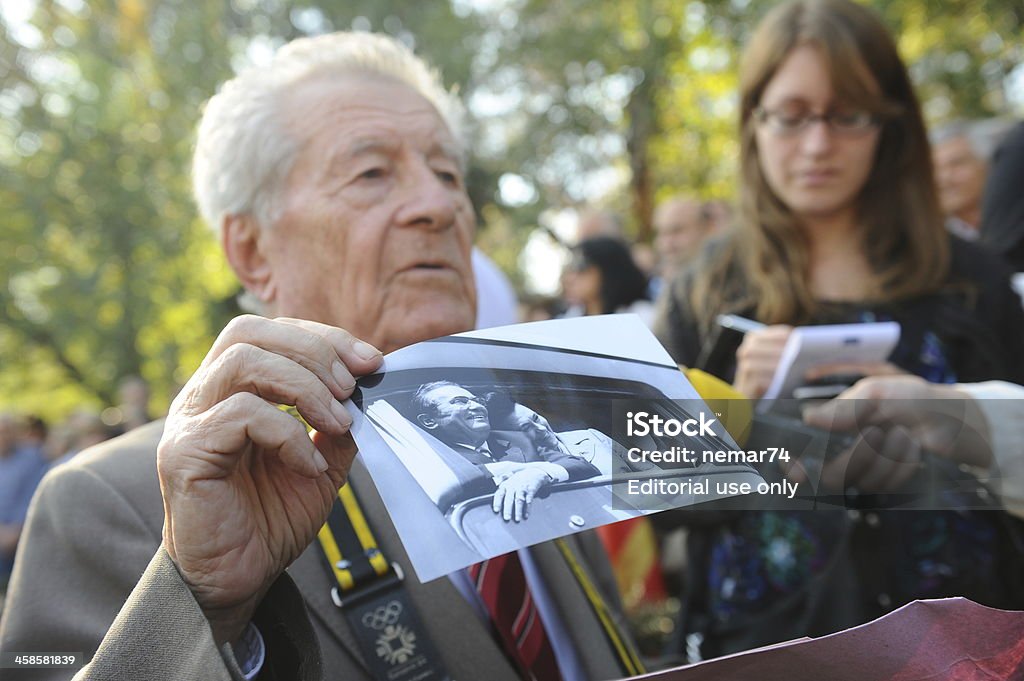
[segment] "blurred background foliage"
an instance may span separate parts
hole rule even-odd
[[[226,78],[247,65],[264,63],[277,45],[298,36],[340,29],[383,31],[398,36],[440,68],[449,84],[457,84],[473,115],[474,156],[468,183],[481,221],[479,242],[522,289],[534,264],[523,256],[526,243],[575,208],[596,205],[620,211],[636,238],[647,240],[654,202],[679,190],[710,198],[731,198],[736,152],[734,128],[737,55],[749,32],[771,2],[764,0],[634,0],[423,0],[416,3],[378,0],[315,4],[300,0],[235,0],[221,4],[181,0],[3,0],[0,48],[0,310],[0,406],[60,419],[77,406],[101,407],[116,403],[116,385],[123,376],[141,375],[153,386],[153,410],[159,412],[195,368],[224,322],[236,313],[237,285],[190,199],[188,169],[195,125],[203,103]],[[1024,107],[1024,0],[876,0],[872,2],[897,34],[931,120],[1021,114]]]

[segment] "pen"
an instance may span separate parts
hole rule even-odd
[[[748,333],[759,329],[764,328],[765,324],[733,314],[724,314],[718,316],[716,321],[722,327],[732,329],[741,333]]]

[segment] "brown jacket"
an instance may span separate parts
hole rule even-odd
[[[203,615],[161,545],[163,510],[155,463],[163,423],[155,423],[94,448],[47,475],[31,507],[0,627],[0,651],[78,652],[91,662],[75,679],[137,681],[201,679],[223,681],[241,678],[230,653],[217,650]],[[255,620],[268,645],[268,660],[259,678],[371,680],[352,634],[330,597],[331,584],[315,541],[271,588]],[[417,583],[383,503],[359,460],[350,475],[383,552],[405,568],[406,585],[452,677],[461,681],[484,678],[496,681],[515,681],[516,673],[474,611],[448,579]],[[558,548],[549,542],[530,549],[569,628],[569,632],[591,679],[610,679],[624,674],[598,620]],[[567,540],[603,593],[614,594],[614,581],[602,550],[594,537],[578,535]],[[73,670],[18,671],[16,679],[68,679]]]

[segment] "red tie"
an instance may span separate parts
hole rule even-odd
[[[513,552],[492,558],[469,567],[469,574],[488,611],[506,653],[518,667],[524,679],[535,679],[539,681],[561,681],[562,677],[550,642],[527,584],[521,561],[517,553]]]

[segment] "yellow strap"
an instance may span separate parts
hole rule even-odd
[[[359,540],[364,552],[378,576],[382,576],[388,572],[389,568],[387,560],[379,550],[375,539],[350,486],[346,484],[338,491],[338,497]],[[344,558],[327,522],[318,531],[318,538],[342,592],[352,589],[356,584],[350,570],[338,566]]]
[[[556,543],[598,617],[628,675],[635,676],[647,672],[639,657],[627,640],[622,637],[611,615],[605,602],[570,549],[564,539],[556,539]]]
[[[375,539],[350,486],[346,484],[338,491],[338,496],[343,506],[364,551],[364,555],[368,555],[370,563],[377,575],[382,576],[388,572],[389,568],[387,560],[379,550]],[[349,570],[337,568],[338,563],[343,559],[340,549],[328,524],[326,522],[318,532],[318,538],[331,565],[337,581],[343,592],[354,587],[354,580]],[[295,417],[303,424],[308,432],[312,429],[293,406],[279,405],[279,409]]]
[[[342,503],[364,551],[364,554],[370,556],[370,562],[378,576],[382,576],[388,572],[389,566],[386,559],[378,549],[377,543],[361,510],[350,486],[346,484],[339,491],[338,495]]]
[[[328,525],[325,523],[318,532],[318,538],[326,556],[330,564],[336,580],[342,591],[350,590],[354,585],[354,581],[350,571],[346,569],[342,569],[338,567],[342,558],[340,550]]]

